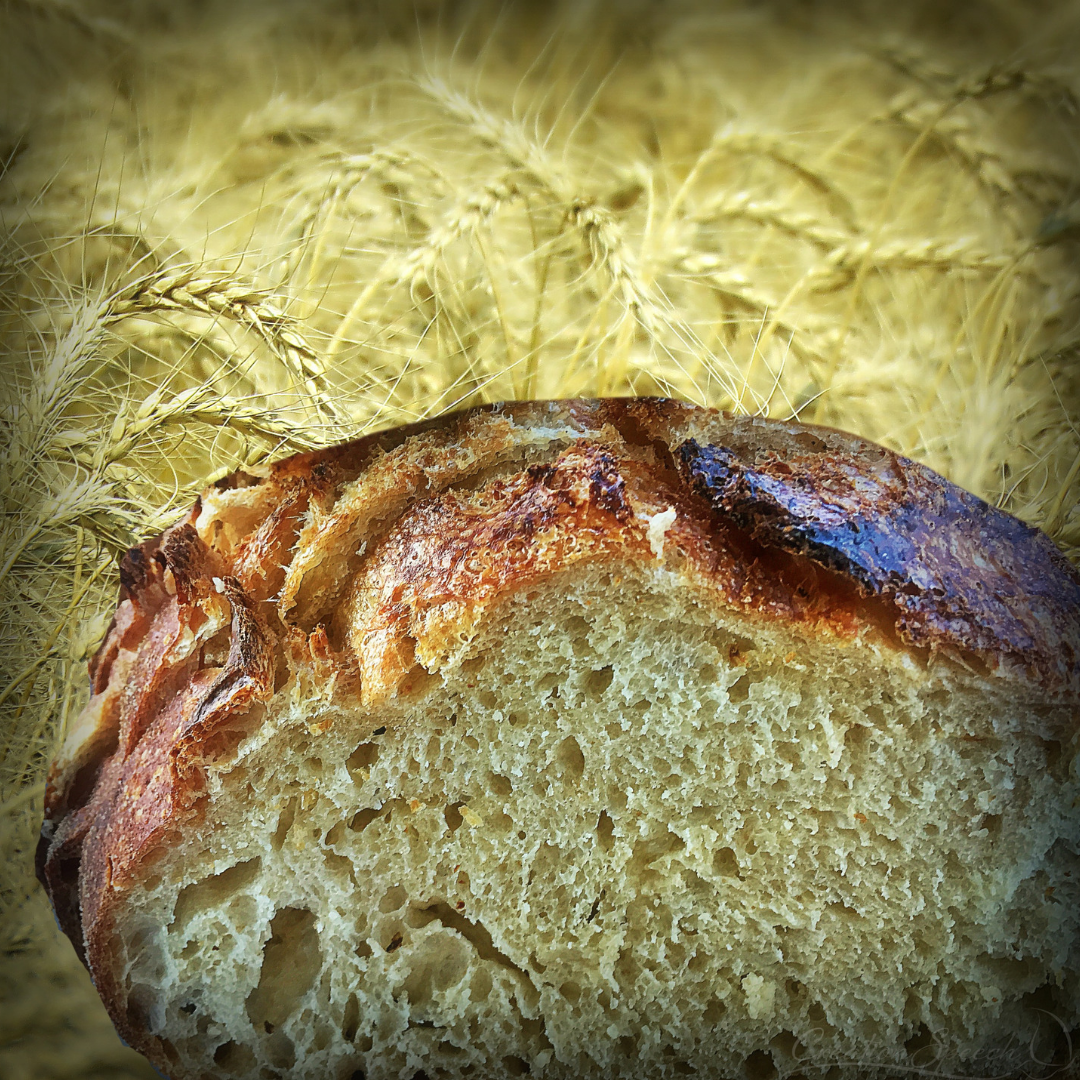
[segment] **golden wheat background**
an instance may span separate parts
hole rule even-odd
[[[565,1],[546,5],[179,0],[5,0],[0,37],[2,436],[0,450],[0,1076],[12,1079],[154,1075],[115,1035],[31,874],[47,761],[86,695],[85,668],[116,600],[118,553],[171,520],[206,483],[238,465],[477,402],[509,398],[662,393],[739,411],[816,420],[866,435],[921,461],[1048,532],[1073,561],[1080,561],[1080,4],[1027,0],[878,4]]]

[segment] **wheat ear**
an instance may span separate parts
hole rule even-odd
[[[341,431],[351,428],[351,420],[340,408],[329,391],[325,368],[318,355],[297,329],[295,320],[283,312],[272,297],[218,274],[200,274],[196,269],[186,268],[181,270],[167,269],[150,273],[109,297],[103,308],[101,320],[105,326],[134,316],[154,314],[165,311],[186,311],[209,316],[227,318],[252,330],[282,362],[293,377],[306,392],[320,418]]]

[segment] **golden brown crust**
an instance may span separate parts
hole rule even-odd
[[[121,604],[90,670],[93,697],[51,771],[38,872],[124,1037],[158,1061],[157,1045],[128,1011],[113,958],[112,921],[140,867],[203,813],[204,768],[260,722],[280,668],[334,687],[334,693],[367,704],[410,692],[447,662],[497,602],[584,561],[655,563],[680,574],[712,602],[842,641],[869,632],[887,647],[955,658],[1033,700],[1080,700],[1080,579],[1045,536],[955,487],[928,469],[850,435],[799,424],[731,417],[658,398],[491,406],[292,458],[253,472],[239,472],[213,486],[182,522],[129,552],[121,568]]]

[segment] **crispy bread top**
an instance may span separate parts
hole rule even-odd
[[[125,889],[155,852],[182,841],[184,826],[205,811],[205,767],[263,722],[277,690],[294,679],[364,707],[421,691],[426,679],[461,655],[489,613],[508,597],[581,562],[646,563],[678,575],[707,601],[847,644],[862,638],[921,663],[941,663],[1036,703],[1080,702],[1080,577],[1045,535],[953,485],[927,468],[850,434],[791,422],[739,418],[659,398],[490,405],[232,474],[209,488],[181,522],[128,552],[121,565],[119,609],[90,668],[92,695],[51,770],[37,867],[63,927],[90,968],[124,1038],[152,1052],[152,1040],[126,1009],[110,953],[111,926]]]

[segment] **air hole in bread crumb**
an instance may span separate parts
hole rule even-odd
[[[593,698],[601,698],[611,685],[614,674],[613,669],[610,665],[591,671],[585,680],[584,687],[586,693]]]
[[[151,986],[141,983],[134,983],[128,993],[127,1010],[128,1020],[131,1024],[145,1028],[151,1032],[160,1027],[160,1023],[155,1023],[155,1017],[160,1017],[160,1010],[154,990]]]
[[[925,1067],[936,1061],[937,1056],[934,1046],[934,1038],[932,1033],[925,1023],[920,1025],[913,1035],[904,1042],[904,1048],[915,1065]]]
[[[486,967],[480,967],[474,971],[469,986],[471,1001],[478,1002],[486,1000],[490,994],[493,984],[491,976]]]
[[[770,1054],[763,1050],[757,1050],[747,1057],[745,1065],[745,1071],[749,1080],[771,1080],[779,1074]]]
[[[885,729],[888,724],[883,707],[878,704],[869,704],[863,708],[864,714],[874,727]]]
[[[359,1021],[359,1005],[355,993],[349,995],[343,1014],[341,1030],[343,1039],[348,1043],[352,1043],[357,1033]]]
[[[456,832],[460,827],[463,821],[462,815],[459,808],[464,805],[464,802],[457,802],[447,806],[444,811],[444,818],[448,828],[451,833]]]
[[[862,725],[857,724],[853,724],[846,730],[844,738],[845,746],[850,749],[855,750],[863,750],[871,737],[871,729]]]
[[[376,743],[366,742],[360,744],[346,761],[346,766],[354,782],[362,782],[367,780],[370,769],[378,759],[380,749]]]
[[[246,1074],[253,1070],[256,1064],[255,1056],[249,1047],[230,1040],[218,1046],[213,1055],[213,1060],[226,1074],[239,1076]]]
[[[354,865],[347,857],[338,855],[332,852],[324,851],[323,855],[324,861],[331,875],[331,880],[336,876],[339,880],[347,878],[355,889],[358,885]]]
[[[238,1046],[231,1040],[228,1042],[222,1042],[220,1046],[214,1052],[214,1064],[228,1068],[229,1057]],[[255,1065],[255,1056],[249,1049],[247,1053],[252,1056],[252,1064]]]
[[[549,673],[540,678],[536,685],[539,697],[543,697],[552,693],[554,697],[559,697],[559,688],[562,681],[562,676],[554,672]]]
[[[295,1047],[292,1042],[283,1032],[274,1031],[269,1033],[269,1037],[266,1041],[266,1046],[270,1060],[273,1064],[281,1069],[290,1069],[294,1066],[296,1059]]]
[[[502,1065],[506,1076],[517,1076],[526,1075],[531,1071],[528,1063],[521,1058],[516,1056],[506,1056],[502,1058]]]
[[[839,901],[827,903],[826,909],[846,920],[853,921],[863,918],[857,910]]]
[[[799,1056],[799,1043],[797,1037],[789,1030],[782,1030],[770,1041],[770,1045],[780,1053],[787,1057],[797,1059]]]
[[[276,1028],[290,1016],[311,987],[323,964],[315,915],[309,910],[297,908],[284,908],[277,912],[270,924],[271,935],[263,948],[263,960],[258,984],[246,999],[246,1011],[251,1022],[256,1028],[268,1024]]]
[[[355,832],[361,832],[373,821],[378,817],[381,812],[382,808],[367,808],[356,813],[348,823],[348,828]]]
[[[512,784],[508,777],[500,774],[492,773],[488,773],[488,786],[492,793],[498,796],[503,797],[509,796],[513,790]]]
[[[813,1026],[814,1032],[820,1036],[823,1041],[830,1039],[835,1035],[836,1030],[827,1020],[824,1008],[819,1002],[814,1002],[809,1007],[807,1013],[808,1020]]]
[[[743,826],[738,832],[742,850],[746,855],[751,856],[757,852],[758,846],[752,836],[749,826]],[[739,786],[744,789],[747,783],[742,776],[740,771],[740,781]]]
[[[748,655],[757,650],[757,645],[752,639],[725,634],[718,640],[714,639],[716,648],[722,655],[726,655],[729,663],[740,666],[746,664]]]
[[[407,994],[410,1005],[421,1008],[430,1004],[437,993],[442,993],[459,984],[468,972],[470,966],[471,952],[467,943],[458,934],[437,933],[426,936],[414,944],[409,959],[409,973],[400,988]]]
[[[685,841],[666,828],[662,833],[655,834],[646,839],[637,841],[634,845],[630,863],[631,867],[638,868],[646,868],[664,856],[685,848]]]
[[[599,847],[605,852],[610,851],[614,843],[614,824],[612,819],[608,814],[606,810],[602,810],[598,819],[596,829]]]
[[[556,754],[556,759],[565,775],[575,780],[583,775],[585,763],[584,757],[579,744],[574,736],[568,736],[560,745]]]
[[[798,743],[792,742],[778,744],[776,748],[776,754],[779,759],[791,765],[794,769],[798,769],[801,763],[802,757],[801,749]]]
[[[748,673],[744,673],[729,687],[727,692],[729,701],[734,704],[740,704],[748,699],[752,681]]]
[[[739,862],[733,849],[729,847],[724,847],[715,852],[712,860],[714,872],[720,876],[734,878],[743,879]]]
[[[377,808],[366,808],[357,812],[349,822],[347,827],[354,832],[360,833],[368,826],[380,818],[387,823],[391,821],[395,813],[405,809],[405,801],[401,799],[390,799]]]
[[[572,639],[572,646],[575,656],[581,657],[590,654],[593,650],[589,640],[590,623],[582,616],[574,615],[567,618],[563,623],[561,629],[566,636]]]
[[[1059,1067],[1054,1072],[1060,1074],[1067,1063],[1075,1060],[1076,1051],[1066,1028],[1063,1018],[1069,1014],[1069,1008],[1053,985],[1045,983],[1034,990],[1024,994],[1020,1000],[1020,1006],[1026,1016],[1033,1018],[1037,1026],[1029,1044],[1031,1055],[1034,1060]]]
[[[200,654],[200,669],[223,667],[227,663],[231,642],[231,626],[226,626],[217,632],[203,644]]]
[[[179,893],[174,909],[173,920],[169,927],[170,932],[181,932],[195,915],[202,911],[218,909],[237,893],[251,885],[261,871],[261,860],[256,858],[239,863],[203,880],[184,887]]]
[[[408,896],[406,889],[401,886],[394,886],[387,889],[379,903],[379,910],[383,913],[388,913],[399,909],[407,902]]]
[[[280,851],[294,822],[298,801],[296,796],[289,799],[280,813],[276,829],[271,839],[271,845],[274,851]]]

